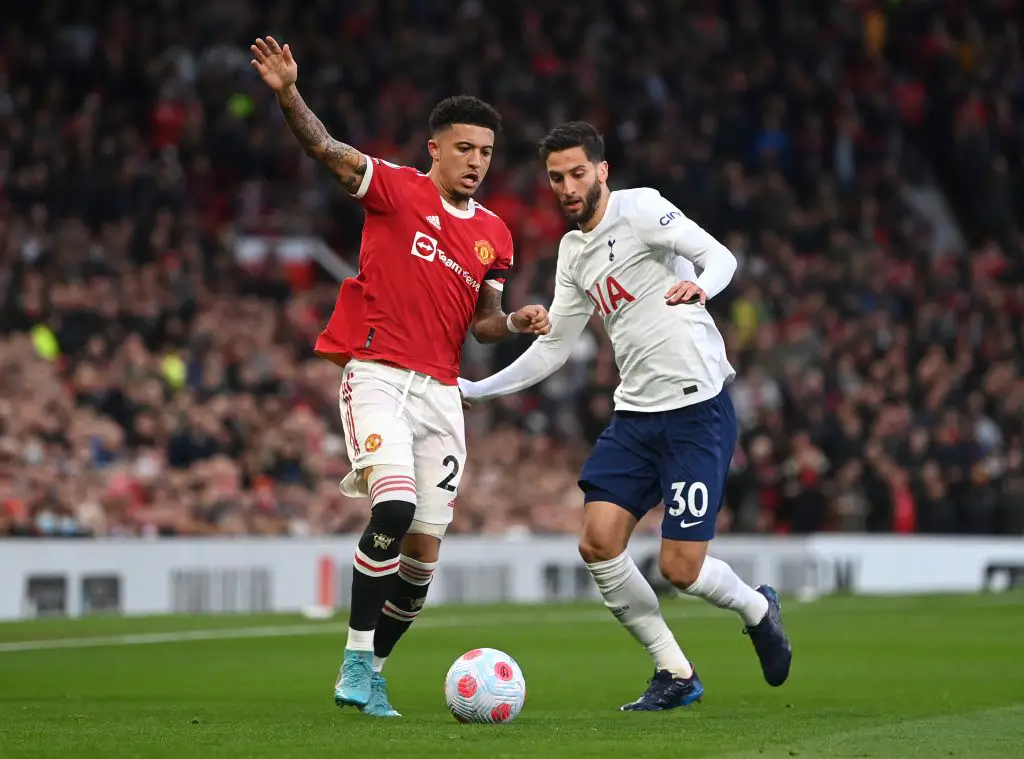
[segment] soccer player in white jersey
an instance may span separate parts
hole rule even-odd
[[[484,400],[525,389],[543,380],[563,365],[596,307],[611,338],[620,375],[612,421],[597,442],[578,480],[586,501],[580,551],[610,611],[652,656],[656,672],[642,697],[621,707],[625,711],[662,711],[699,701],[705,688],[662,617],[656,595],[627,552],[627,544],[641,516],[665,502],[659,563],[662,575],[683,592],[739,614],[754,645],[766,682],[777,687],[788,678],[793,651],[782,625],[778,595],[770,586],[749,587],[726,563],[707,554],[738,434],[733,404],[724,386],[734,378],[722,337],[704,303],[727,287],[738,265],[732,253],[652,188],[609,191],[602,136],[587,122],[571,122],[555,128],[540,144],[550,183],[567,217],[579,227],[563,236],[558,254],[550,333],[536,340],[514,364],[481,382],[458,380],[465,400]]]

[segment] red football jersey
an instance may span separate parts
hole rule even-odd
[[[465,211],[444,202],[430,177],[414,169],[367,156],[367,170],[356,196],[366,211],[360,251],[359,274],[342,282],[333,315],[316,342],[316,352],[327,357],[370,359],[385,362],[428,375],[445,384],[456,385],[462,350],[483,282],[501,291],[513,260],[513,245],[510,232],[499,217],[472,200]]]

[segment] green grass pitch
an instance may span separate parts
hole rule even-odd
[[[616,707],[638,695],[651,673],[645,654],[600,605],[548,607],[428,608],[387,665],[393,703],[405,716],[401,720],[379,721],[333,705],[332,688],[343,645],[343,617],[316,623],[296,617],[175,617],[48,620],[0,625],[0,757],[141,757],[391,758],[462,757],[713,757],[717,759],[772,759],[776,757],[987,758],[1024,756],[1024,595],[1010,594],[953,598],[835,598],[804,604],[786,600],[783,613],[796,651],[789,683],[775,690],[764,684],[752,647],[735,617],[690,600],[665,600],[666,616],[701,675],[707,691],[702,704],[663,714],[621,714]],[[504,649],[520,662],[528,683],[528,700],[520,719],[506,726],[457,725],[443,704],[442,679],[452,661],[464,651],[481,645]]]

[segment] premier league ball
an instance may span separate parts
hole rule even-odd
[[[464,723],[503,723],[512,721],[518,716],[524,704],[526,695],[526,685],[521,669],[512,657],[501,651],[489,648],[470,650],[457,659],[448,671],[445,682],[445,694],[447,706],[457,721]]]

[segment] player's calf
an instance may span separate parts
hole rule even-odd
[[[373,651],[373,631],[376,626],[384,603],[394,584],[400,563],[399,557],[401,541],[413,520],[415,504],[402,500],[384,500],[374,505],[371,518],[360,539],[355,552],[350,621],[349,649]],[[366,631],[369,635],[358,635]]]
[[[738,613],[747,625],[757,624],[769,610],[766,598],[744,582],[727,563],[707,554],[709,545],[709,540],[687,540],[688,535],[678,538],[668,537],[668,531],[663,526],[663,538],[659,556],[659,567],[664,577],[683,593],[702,598],[720,608],[732,610]]]
[[[759,659],[765,680],[772,686],[781,685],[788,677],[792,656],[792,649],[781,620],[781,607],[774,590],[767,586],[753,588],[745,583],[725,561],[706,555],[707,544],[665,540],[659,560],[663,575],[684,593],[705,599],[717,607],[736,611],[744,621],[744,632],[750,636]]]
[[[395,583],[383,607],[374,638],[374,671],[380,672],[399,639],[407,632],[423,608],[436,567],[440,539],[418,531],[429,526],[414,521],[411,533],[407,535],[403,551],[399,558],[399,566]],[[429,556],[435,560],[426,561],[407,554],[415,554],[420,557]]]
[[[669,581],[686,594],[702,598],[718,607],[735,611],[742,617],[746,625],[755,625],[764,618],[768,610],[766,598],[744,582],[726,562],[706,555],[707,543],[691,543],[664,541],[659,559],[662,572]]]
[[[583,533],[580,540],[580,552],[607,607],[620,623],[645,649],[653,659],[657,671],[669,671],[673,677],[684,678],[692,677],[693,669],[661,615],[657,595],[624,548],[636,523],[636,518],[629,512],[610,502],[588,500],[585,512]]]
[[[657,595],[628,554],[624,552],[613,560],[586,564],[604,600],[605,605],[628,632],[642,645],[652,658],[657,670],[669,672],[672,677],[687,678],[693,676],[693,669],[661,614]]]
[[[381,673],[386,661],[400,638],[406,633],[422,609],[437,562],[423,562],[403,554],[399,555],[399,566],[394,586],[383,606],[374,635],[374,654],[372,660],[373,672],[370,699],[363,709],[364,715],[378,717],[398,717],[402,715],[389,702],[386,682]],[[407,535],[407,542],[414,535]]]
[[[412,469],[407,467],[375,466],[367,479],[371,500],[371,518],[359,541],[355,552],[348,637],[343,665],[335,689],[335,700],[338,705],[351,705],[363,708],[371,697],[374,632],[384,604],[393,587],[400,564],[399,555],[402,541],[414,518],[416,492]]]

